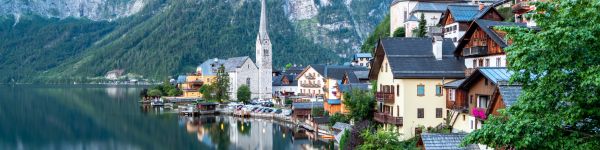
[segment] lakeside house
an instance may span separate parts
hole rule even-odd
[[[401,134],[401,139],[408,139],[413,137],[417,134],[420,127],[436,127],[444,122],[445,99],[442,85],[455,80],[464,78],[464,64],[463,59],[457,59],[452,56],[452,52],[455,48],[452,39],[434,38],[388,38],[379,40],[375,49],[374,59],[372,67],[369,73],[369,79],[377,81],[376,101],[377,99],[377,112],[375,113],[374,120],[379,123],[384,124],[384,127],[393,126],[397,127],[397,131]]]
[[[477,5],[448,5],[440,20],[439,25],[443,26],[442,33],[444,38],[448,38],[452,39],[455,45],[458,45],[458,40],[463,36],[470,25],[473,21],[479,19],[483,19],[497,21],[503,21],[504,19],[496,9],[495,6],[496,6],[508,1],[500,1],[489,6],[485,6],[481,3]]]
[[[176,79],[177,86],[179,89],[183,91],[183,93],[182,97],[189,98],[198,98],[202,97],[202,95],[199,91],[200,88],[205,85],[209,85],[213,84],[216,80],[216,76],[214,75],[206,75],[202,74],[202,69],[201,67],[197,67],[196,72],[178,76],[177,81]]]
[[[468,133],[481,128],[484,122],[488,117],[490,115],[498,115],[498,110],[512,106],[516,101],[521,92],[521,86],[518,84],[510,84],[509,81],[513,73],[502,67],[483,67],[475,70],[472,75],[465,79],[450,83],[445,86],[448,94],[446,97],[446,107],[451,118],[451,124],[453,128],[452,132],[464,132]]]
[[[292,104],[292,120],[295,121],[302,121],[308,119],[312,111],[312,109],[317,108],[323,108],[323,102],[295,102],[293,103]]]
[[[505,38],[506,32],[495,29],[495,27],[508,26],[520,26],[525,27],[525,24],[520,23],[506,22],[479,19],[474,21],[464,35],[459,41],[459,43],[454,51],[454,55],[459,58],[464,58],[466,68],[465,73],[468,77],[476,68],[483,67],[506,67],[506,54],[504,50],[510,43],[510,41],[506,41]]]
[[[291,96],[293,96],[298,93],[298,82],[296,79],[296,75],[294,74],[290,74],[283,72],[277,76],[273,76],[273,97],[281,102],[287,98]]]
[[[325,93],[323,90],[325,80],[324,75],[325,65],[309,65],[300,72],[296,77],[297,82],[298,80],[298,92],[299,90],[298,96],[317,97],[323,98]]]

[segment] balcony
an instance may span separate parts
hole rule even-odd
[[[313,75],[309,75],[305,76],[306,79],[313,80],[317,78]]]
[[[473,46],[469,48],[464,48],[463,51],[463,56],[473,56],[486,55],[488,50],[487,46]]]
[[[310,84],[301,84],[302,87],[307,88],[319,88],[322,86],[319,84],[312,84],[308,83]]]
[[[376,97],[377,101],[385,103],[394,103],[395,99],[394,93],[390,92],[376,92]]]
[[[374,120],[377,122],[384,124],[390,124],[402,126],[403,124],[403,117],[394,117],[390,115],[387,113],[375,113],[374,116]]]

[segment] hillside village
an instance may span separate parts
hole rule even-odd
[[[515,105],[523,87],[518,83],[510,82],[514,73],[507,68],[509,63],[505,49],[511,45],[513,41],[507,40],[506,33],[497,27],[519,27],[536,30],[536,21],[524,15],[535,9],[527,0],[482,0],[478,1],[464,0],[393,0],[390,9],[390,33],[394,33],[399,27],[406,31],[403,37],[380,37],[371,53],[357,53],[352,56],[350,61],[343,64],[291,64],[279,70],[272,67],[270,54],[278,49],[272,49],[269,38],[267,32],[267,22],[262,13],[260,31],[256,41],[256,60],[246,56],[230,58],[216,58],[207,60],[199,65],[195,72],[179,76],[170,82],[183,92],[179,97],[190,98],[203,98],[201,91],[202,86],[214,84],[219,78],[217,71],[225,71],[228,75],[228,100],[235,102],[239,100],[236,94],[243,85],[249,87],[253,102],[268,102],[278,106],[291,108],[293,120],[306,121],[318,124],[335,124],[333,128],[351,129],[358,121],[333,122],[332,116],[353,114],[347,105],[353,91],[369,91],[367,95],[372,95],[373,106],[369,120],[372,120],[383,128],[395,130],[400,140],[416,140],[415,146],[425,149],[482,149],[495,148],[480,144],[471,144],[464,147],[459,144],[466,135],[482,128],[491,116],[499,115],[500,111]],[[501,7],[510,7],[515,18],[505,18],[497,9]],[[321,108],[325,113],[316,117],[313,112]],[[337,132],[336,139],[343,136],[344,132]],[[419,35],[419,30],[425,30],[426,35]]]

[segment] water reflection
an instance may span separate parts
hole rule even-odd
[[[241,118],[229,116],[203,116],[199,117],[180,117],[180,122],[185,122],[185,130],[190,134],[196,134],[199,142],[207,145],[211,145],[211,149],[329,149],[333,147],[332,142],[319,141],[311,139],[307,133],[291,124],[264,119],[252,118]]]
[[[166,110],[159,108],[145,107],[139,103],[139,93],[144,87],[115,86],[61,85],[42,86],[38,85],[22,85],[12,86],[0,85],[0,149],[142,149],[146,150],[159,149],[175,149],[179,150],[192,149],[325,149],[332,145],[326,142],[311,140],[307,134],[288,125],[267,120],[255,119],[243,119],[226,116],[186,118],[170,113],[160,113]]]

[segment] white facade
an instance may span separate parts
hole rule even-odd
[[[250,88],[252,95],[251,93],[251,98],[258,98],[259,96],[258,85],[258,79],[256,76],[257,72],[258,74],[258,69],[251,59],[246,59],[246,60],[243,64],[238,67],[234,69],[228,69],[229,71],[228,72],[230,80],[229,95],[231,100],[237,100],[237,94],[236,94],[239,87],[243,85],[248,85]]]
[[[324,95],[323,87],[324,83],[324,79],[323,75],[319,74],[315,69],[309,66],[306,70],[297,77],[299,95],[311,96],[320,95]]]
[[[449,38],[453,40],[455,46],[459,45],[458,44],[458,40],[465,34],[466,29],[462,29],[462,32],[461,30],[458,22],[457,22],[444,26],[445,31],[443,36],[445,37],[443,38]]]
[[[256,42],[256,64],[258,68],[258,87],[256,87],[258,90],[258,99],[272,99],[272,46],[267,30],[268,23],[267,25],[266,10],[266,4],[265,0],[262,0],[261,11],[260,24]]]
[[[465,58],[465,64],[466,68],[488,67],[506,67],[506,55],[493,55],[491,56],[480,57],[474,58]]]

